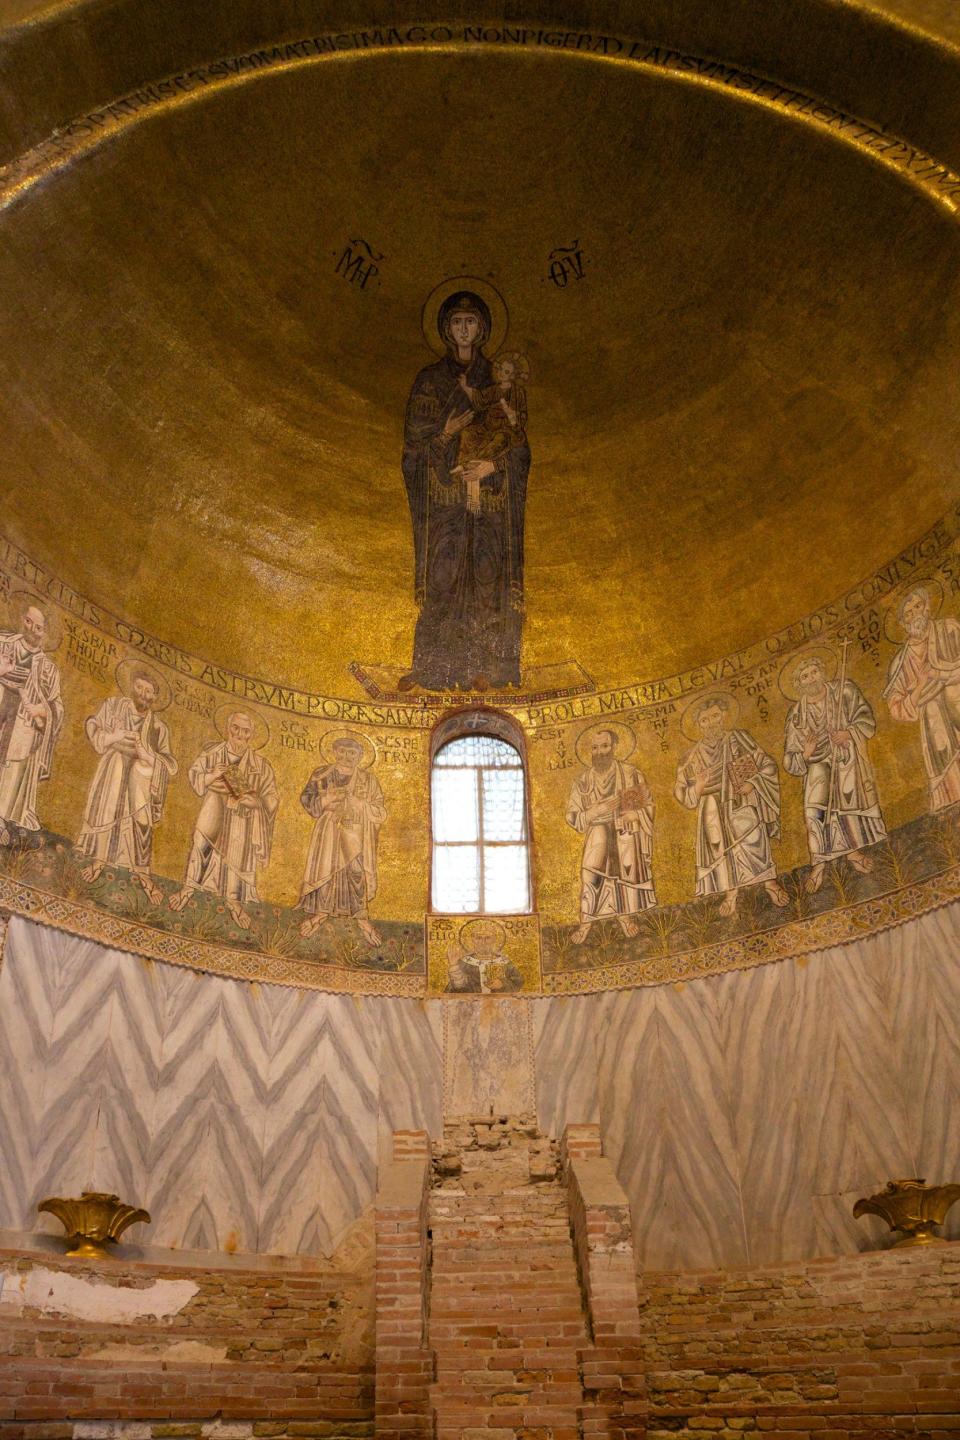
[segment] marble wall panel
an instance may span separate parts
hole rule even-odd
[[[932,1182],[960,1179],[960,904],[851,945],[799,959],[680,985],[581,997],[434,1001],[357,998],[250,985],[139,959],[14,918],[9,926],[0,981],[0,1228],[38,1229],[34,1206],[43,1195],[104,1187],[147,1206],[156,1218],[134,1238],[175,1247],[328,1254],[374,1195],[378,1147],[395,1127],[441,1131],[443,1114],[534,1108],[547,1132],[559,1135],[565,1123],[599,1118],[608,1152],[631,1199],[640,1258],[648,1268],[756,1264],[873,1247],[885,1233],[880,1221],[851,1219],[852,1201],[896,1176],[919,1173]],[[947,1233],[960,1237],[960,1215],[953,1215]]]
[[[596,1007],[594,997],[565,997],[561,1000],[548,999],[531,999],[535,1056],[535,1074],[538,1118],[541,1129],[555,1138],[561,1135],[565,1125],[572,1123],[596,1123],[599,1119],[596,1054],[593,1019]]]
[[[277,1013],[277,1028],[270,1068],[269,1099],[261,1181],[260,1248],[279,1253],[331,1253],[347,1227],[374,1198],[377,1165],[379,1028],[376,1000],[313,993],[287,994]]]
[[[257,1249],[257,1208],[252,1178],[258,1174],[263,1123],[262,1050],[254,1008],[262,1004],[262,993],[232,982],[214,986],[204,977],[190,988],[165,969],[156,997],[162,1005],[163,1029],[162,1054],[154,1106],[149,1187],[146,1202],[154,1217],[155,1242],[197,1249]]]
[[[809,963],[767,967],[750,973],[745,987],[716,986],[723,999],[725,1027],[724,1054],[730,1075],[744,1217],[752,1263],[856,1248],[857,1231],[844,1196],[871,1186],[880,1170],[909,1166],[910,1144],[902,1101],[890,1063],[891,1048],[885,977],[876,965],[861,967],[854,953],[838,964],[828,956],[813,957]]]
[[[640,1264],[676,1268],[747,1263],[730,1101],[713,993],[704,987],[690,985],[628,992],[598,998],[596,1027],[601,1125],[605,1147],[630,1197]]]
[[[425,1129],[434,1139],[443,1136],[443,1002],[438,1000],[383,999],[375,1001],[380,1019],[380,1120],[381,1142],[386,1144],[395,1129]]]
[[[381,1093],[379,1059],[383,1001],[250,985],[140,959],[15,918],[9,926],[0,981],[0,1228],[59,1230],[55,1220],[34,1215],[37,1200],[47,1193],[78,1193],[81,1188],[106,1188],[151,1210],[154,1223],[131,1233],[131,1240],[177,1248],[327,1254],[373,1197]],[[394,1016],[394,1068],[401,1068],[404,1045],[413,1053],[409,1074],[434,1074],[434,1095],[439,1096],[439,1048],[434,1029],[403,1028]],[[397,1113],[419,1114],[412,1080],[406,1102],[390,1101]]]
[[[449,1117],[494,1112],[507,1114],[534,1114],[536,1105],[534,1078],[532,1019],[530,1004],[525,998],[485,998],[445,1001],[443,1012],[444,1034],[444,1114]]]
[[[134,968],[126,964],[123,956],[102,952],[112,960],[112,973],[108,1000],[109,1009],[105,1017],[107,1039],[100,1082],[94,1141],[94,1189],[135,1197],[144,1205],[150,1192],[154,1148],[153,1133],[163,1045],[162,1015],[156,1005],[156,991],[163,978],[153,962],[138,960]],[[133,1234],[141,1242],[151,1238],[146,1226]]]
[[[562,999],[537,1001],[537,1082],[541,1122],[560,1127],[567,1094],[590,1086],[581,1073],[593,1031],[599,1109],[605,1146],[631,1199],[638,1256],[650,1268],[753,1264],[856,1251],[889,1242],[882,1221],[852,1218],[853,1201],[898,1176],[920,1173],[932,1183],[960,1179],[960,964],[960,906],[952,906],[859,942],[806,957],[681,985],[587,997],[573,1022]],[[577,1075],[565,1074],[561,1047],[554,1041],[566,1025]],[[960,1236],[960,1215],[952,1215],[945,1234]]]
[[[0,1110],[9,1139],[12,1166],[18,1177],[15,1190],[3,1195],[13,1224],[52,1230],[60,1228],[49,1216],[37,1220],[36,1203],[46,1195],[98,1187],[96,1134],[105,1079],[108,1085],[112,1058],[109,1042],[109,1024],[114,1002],[115,963],[110,952],[89,953],[87,943],[12,921],[8,931],[0,1003],[2,1022],[0,1077],[4,1098]]]
[[[925,1177],[929,1184],[960,1180],[960,921],[960,905],[935,911],[924,920],[880,935],[867,953],[887,962],[892,1065],[897,1078],[910,1142],[911,1166],[908,1173]],[[948,1238],[960,1240],[960,1207],[954,1208],[942,1233]]]

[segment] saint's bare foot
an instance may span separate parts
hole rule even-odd
[[[373,947],[377,947],[382,943],[380,935],[370,921],[362,917],[357,916],[357,925],[367,943]]]
[[[94,883],[100,876],[104,868],[103,862],[94,862],[84,867],[81,871],[81,876],[85,883],[90,884]]]
[[[571,934],[571,942],[576,945],[584,943],[588,936],[590,927],[588,923],[581,923]]]
[[[623,915],[618,917],[621,930],[625,937],[630,938],[635,938],[638,933],[638,923],[634,917],[627,915]]]
[[[328,918],[327,913],[319,913],[309,917],[303,921],[299,928],[299,933],[302,938],[308,938],[313,935]]]
[[[7,847],[13,843],[13,838],[9,829],[0,822],[0,846]]]
[[[150,876],[142,873],[135,872],[133,877],[136,883],[140,885],[153,905],[159,905],[163,899],[163,892],[160,886],[154,882]]]
[[[774,904],[780,908],[786,907],[789,903],[789,896],[783,885],[776,878],[765,883],[765,889],[768,895]]]
[[[863,874],[873,871],[874,863],[872,859],[859,851],[853,851],[848,853],[847,858],[856,872]]]
[[[719,907],[719,914],[725,917],[729,917],[735,914],[737,906],[738,890],[731,890],[725,897]]]
[[[191,889],[184,887],[169,898],[168,903],[169,907],[176,912],[182,911],[190,897],[192,893]]]
[[[252,926],[252,921],[250,916],[239,903],[240,902],[228,902],[228,909],[236,924],[244,929],[248,929]]]
[[[809,894],[813,894],[820,890],[822,885],[825,871],[825,862],[819,862],[814,864],[804,883],[804,889]]]

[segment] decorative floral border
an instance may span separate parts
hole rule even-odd
[[[562,995],[667,984],[759,966],[846,943],[888,930],[930,911],[944,907],[960,898],[960,864],[939,874],[885,895],[871,897],[848,907],[834,908],[809,918],[702,947],[694,951],[596,967],[589,971],[573,971],[544,975],[544,993]]]
[[[338,993],[421,997],[425,990],[425,976],[320,965],[254,951],[242,951],[137,923],[0,876],[0,905],[14,914],[114,948],[171,964],[179,965],[234,979]]]
[[[681,954],[656,956],[578,971],[543,974],[541,995],[570,995],[675,983],[785,960],[883,932],[960,899],[960,864],[902,889],[768,930],[730,939]],[[314,964],[259,952],[241,951],[146,926],[0,876],[0,906],[3,910],[122,951],[234,979],[337,993],[423,998],[428,990],[424,974],[389,973]],[[0,914],[0,955],[5,927]]]

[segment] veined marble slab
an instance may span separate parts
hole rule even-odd
[[[443,1002],[444,1042],[444,1116],[448,1118],[497,1112],[508,1114],[534,1114],[536,1104],[534,1074],[532,1016],[530,1002],[522,998],[480,997]]]
[[[647,1268],[756,1264],[869,1248],[886,1242],[881,1222],[851,1218],[852,1201],[901,1175],[922,1175],[931,1183],[960,1180],[960,903],[852,944],[746,971],[674,985],[578,997],[419,1000],[344,996],[253,985],[143,960],[16,918],[9,923],[0,982],[0,1229],[59,1232],[57,1221],[35,1213],[42,1196],[105,1188],[152,1210],[153,1224],[128,1233],[129,1241],[178,1248],[328,1255],[374,1194],[377,1148],[395,1127],[441,1133],[444,1114],[534,1111],[543,1129],[558,1135],[566,1123],[600,1119],[605,1147],[631,1200],[638,1256]],[[960,1205],[943,1233],[960,1239]]]

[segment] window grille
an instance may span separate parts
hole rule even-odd
[[[514,745],[493,735],[473,733],[446,742],[435,755],[432,770],[432,820],[433,842],[432,898],[433,909],[445,913],[519,913],[531,910],[530,866],[525,774],[522,757]]]

